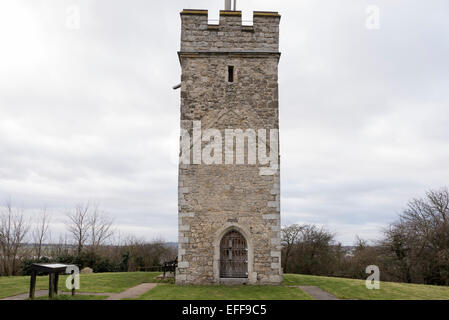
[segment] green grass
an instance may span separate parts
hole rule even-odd
[[[283,286],[175,286],[172,281],[160,281],[155,278],[161,273],[135,273],[81,274],[81,292],[102,293],[119,293],[142,283],[163,283],[139,298],[143,300],[307,300],[312,298],[295,286],[317,286],[341,299],[368,300],[449,300],[449,287],[445,287],[409,284],[381,282],[381,290],[368,290],[365,286],[365,281],[360,280],[285,274]],[[26,277],[0,277],[0,299],[28,292],[29,288],[30,276]],[[74,298],[64,295],[59,295],[58,300],[70,300],[74,299],[91,300],[104,299],[105,296],[78,295]],[[48,276],[38,277],[36,290],[48,289]],[[59,287],[60,292],[64,291],[66,276],[61,276]]]
[[[79,291],[83,292],[112,293],[118,293],[142,283],[155,283],[162,282],[155,278],[162,273],[154,273],[137,272],[133,273],[112,273],[90,274],[81,274],[81,287]],[[62,285],[64,286],[65,279]]]
[[[30,276],[26,277],[0,277],[0,299],[3,298],[12,296],[28,292],[30,283]],[[45,289],[46,285],[48,289],[48,277],[44,278],[42,277],[38,277],[36,283],[36,288],[37,290],[41,289]]]
[[[297,286],[317,286],[341,299],[366,300],[449,300],[449,287],[410,284],[386,282],[381,282],[380,286],[380,290],[368,290],[365,285],[365,281],[359,280],[312,276],[298,275],[289,275],[284,275],[284,285]]]
[[[154,273],[136,272],[134,273],[112,273],[90,274],[80,274],[80,292],[113,293],[118,293],[142,283],[156,283],[162,281],[155,279],[160,273]],[[0,277],[0,299],[29,292],[30,276],[20,276],[18,277]],[[48,289],[48,276],[44,276],[40,277],[37,277],[36,286],[36,290]],[[67,276],[61,276],[59,283],[59,290],[62,291],[65,289],[65,281]]]
[[[187,286],[165,285],[160,285],[140,297],[141,300],[312,300],[311,296],[296,288],[280,286]]]
[[[109,297],[107,296],[87,295],[76,295],[73,297],[70,295],[59,295],[53,298],[55,299],[52,300],[103,300]],[[50,300],[48,296],[44,296],[46,297],[38,297],[34,299],[36,300]]]

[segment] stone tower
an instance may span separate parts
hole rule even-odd
[[[218,25],[208,25],[208,10],[183,10],[181,14],[182,25],[181,50],[178,54],[182,69],[181,100],[181,153],[179,169],[179,248],[176,284],[217,284],[224,283],[277,284],[282,283],[280,225],[279,115],[278,96],[279,31],[280,15],[276,12],[254,12],[253,26],[242,26],[242,11],[220,11],[220,20]]]

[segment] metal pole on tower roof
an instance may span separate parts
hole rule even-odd
[[[232,0],[225,0],[225,11],[231,11],[232,9]]]
[[[234,0],[234,6],[233,10],[236,11],[237,11],[237,0]]]

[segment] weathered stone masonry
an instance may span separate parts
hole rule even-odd
[[[279,36],[280,15],[274,12],[254,12],[254,26],[242,26],[242,17],[240,11],[220,11],[220,25],[208,25],[208,12],[204,10],[185,10],[181,13],[182,25],[181,48],[179,55],[182,68],[181,105],[181,127],[192,133],[192,121],[201,121],[203,129],[215,128],[223,132],[227,129],[279,129],[278,90]],[[274,175],[261,176],[257,165],[179,165],[179,260],[176,280],[178,284],[220,284],[220,241],[228,231],[235,230],[241,233],[247,241],[248,251],[248,276],[246,282],[252,284],[279,284],[282,280],[280,230],[280,180],[279,169]],[[235,78],[233,83],[228,82],[228,66],[234,66]]]

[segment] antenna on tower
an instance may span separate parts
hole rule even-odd
[[[233,3],[233,7],[232,4],[232,0],[225,0],[225,11],[236,11],[236,8],[237,0],[234,0]]]

